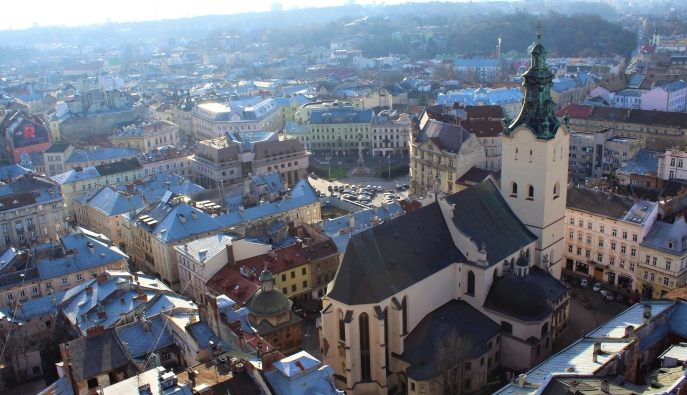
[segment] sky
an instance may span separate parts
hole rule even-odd
[[[171,19],[213,14],[234,14],[254,11],[258,12],[269,11],[273,3],[280,2],[285,10],[294,6],[307,7],[342,6],[346,0],[230,0],[206,0],[202,1],[184,0],[122,0],[110,1],[74,0],[35,0],[27,4],[16,0],[3,0],[0,13],[0,30],[31,28],[36,23],[40,26],[59,25],[74,26],[108,22],[108,18],[113,22],[126,22],[152,20]],[[375,0],[356,0],[356,4],[371,4]],[[402,0],[386,0],[387,5],[403,2]]]

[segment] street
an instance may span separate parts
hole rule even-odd
[[[569,314],[567,323],[567,327],[564,331],[555,341],[553,345],[553,353],[558,352],[571,344],[583,335],[588,333],[608,321],[628,308],[628,304],[615,302],[604,302],[600,293],[592,291],[591,287],[584,288],[572,287],[571,294],[576,292],[576,297],[571,296]],[[584,307],[585,303],[590,303],[593,308],[588,308]],[[579,298],[587,297],[588,301],[584,302]]]

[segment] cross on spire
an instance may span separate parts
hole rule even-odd
[[[538,29],[537,34],[537,39],[540,40],[541,36],[541,30],[543,27],[539,21],[537,25],[537,26],[534,27]]]

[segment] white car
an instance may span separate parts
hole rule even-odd
[[[601,284],[602,283],[598,282],[594,284],[593,289],[594,292],[599,292],[601,289]]]
[[[582,287],[586,287],[588,284],[588,280],[586,279],[582,279],[580,283],[581,288]]]
[[[376,186],[376,190],[382,192],[380,191],[384,191],[383,190],[382,186]]]
[[[369,196],[362,194],[360,195],[358,195],[358,201],[369,201],[371,200]]]

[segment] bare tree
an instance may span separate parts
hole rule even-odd
[[[460,395],[464,393],[464,386],[465,380],[470,378],[472,373],[472,369],[466,369],[466,364],[477,347],[471,339],[465,337],[461,337],[454,329],[444,337],[436,346],[434,364],[435,376],[433,379],[437,384],[443,395]]]

